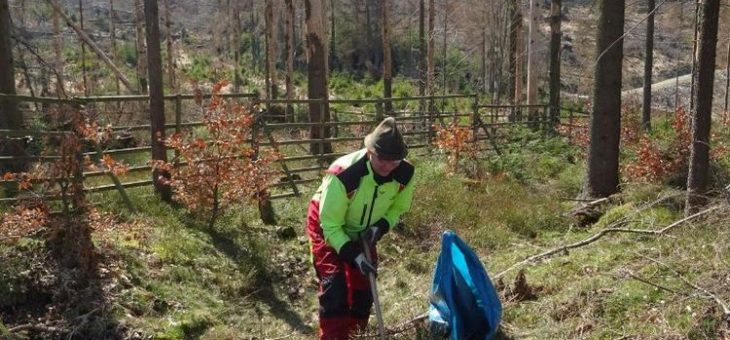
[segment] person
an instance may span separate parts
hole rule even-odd
[[[414,186],[413,179],[415,167],[405,159],[408,153],[408,148],[394,118],[390,117],[382,121],[364,140],[365,148],[338,158],[328,168],[320,186],[310,202],[307,217],[307,232],[310,242],[313,263],[319,283],[319,315],[320,339],[333,340],[347,339],[355,330],[366,328],[373,303],[373,299],[367,275],[377,274],[377,262],[376,243],[387,233],[398,224],[401,215],[410,209]],[[372,261],[364,255],[363,239],[371,251]]]

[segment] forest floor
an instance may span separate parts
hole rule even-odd
[[[558,138],[535,140],[526,134],[514,138],[503,156],[487,156],[463,163],[460,171],[450,175],[442,154],[415,154],[412,159],[417,169],[417,187],[412,209],[403,217],[403,224],[385,237],[380,246],[379,293],[387,328],[398,331],[394,338],[431,338],[422,323],[402,325],[427,311],[432,273],[438,256],[441,233],[452,229],[477,252],[499,291],[504,310],[500,337],[508,339],[628,338],[637,339],[713,339],[730,337],[730,321],[727,309],[730,293],[730,233],[727,204],[720,198],[713,200],[714,210],[656,235],[636,232],[606,232],[614,228],[659,230],[683,218],[684,190],[661,184],[625,182],[619,195],[590,207],[576,199],[581,188],[584,169],[580,150]],[[42,231],[0,248],[0,337],[14,338],[239,339],[312,339],[317,333],[317,286],[303,227],[310,189],[304,197],[274,201],[278,226],[262,226],[253,207],[244,206],[230,211],[212,228],[180,208],[161,203],[150,188],[130,189],[136,212],[129,212],[116,192],[91,195],[96,207],[89,218],[93,228],[98,262],[95,279],[81,280],[57,262],[47,249]],[[514,266],[529,257],[590,238],[599,233],[606,233],[594,242],[560,251],[523,265]],[[582,227],[575,216],[594,215],[594,219]]]

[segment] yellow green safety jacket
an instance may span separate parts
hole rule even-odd
[[[397,224],[402,214],[410,209],[414,186],[413,180],[414,166],[405,160],[387,176],[379,176],[372,169],[365,148],[339,158],[331,164],[323,181],[313,197],[312,204],[318,206],[319,226],[309,225],[310,230],[320,226],[325,242],[339,253],[341,249],[348,241],[357,240],[360,232],[377,223],[388,230]],[[310,224],[316,224],[316,219],[310,219]]]

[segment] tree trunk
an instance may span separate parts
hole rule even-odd
[[[687,186],[688,190],[686,209],[686,214],[689,215],[697,212],[707,201],[705,194],[709,183],[709,166],[710,134],[715,64],[720,4],[720,0],[705,0],[703,4],[701,32],[699,43],[697,90],[693,94],[696,98],[697,109],[694,115],[692,130],[692,145]]]
[[[493,84],[488,84],[490,81],[487,75],[487,28],[485,27],[480,30],[481,32],[480,46],[481,62],[480,74],[481,82],[481,89],[482,93],[487,92],[491,94],[493,89]],[[490,72],[494,70],[491,68],[493,59],[490,62]]]
[[[33,82],[33,78],[31,75],[28,65],[26,61],[24,50],[19,46],[11,43],[11,45],[14,45],[17,50],[17,58],[19,66],[23,72],[23,76],[27,84],[31,97],[36,97],[36,93],[34,89]],[[20,9],[18,17],[19,25],[21,27],[26,27],[26,0],[21,0],[19,4]],[[41,109],[40,103],[34,103],[35,110],[39,113],[44,112]],[[3,105],[0,103],[0,107]],[[0,112],[3,110],[0,108]]]
[[[65,90],[64,68],[63,45],[63,40],[61,36],[60,15],[58,11],[53,10],[52,18],[54,37],[53,41],[54,55],[54,66],[56,73],[56,96],[59,98],[63,98],[67,97]]]
[[[12,24],[7,0],[0,0],[0,93],[16,95],[14,63],[12,50],[13,44],[11,37]],[[0,101],[0,129],[18,129],[22,127],[23,123],[22,113],[19,111],[15,102],[9,101]]]
[[[448,27],[449,9],[447,6],[444,11],[443,33],[442,40],[443,44],[442,45],[442,67],[441,71],[442,79],[442,94],[445,96],[447,92],[447,82],[446,84],[448,63],[447,61],[448,51],[447,41]],[[444,103],[446,99],[442,99],[442,110],[445,108]]]
[[[250,27],[252,35],[251,38],[250,51],[252,58],[253,63],[252,67],[254,72],[258,72],[260,69],[260,60],[258,34],[257,30],[258,24],[255,7],[255,1],[251,0],[250,23]]]
[[[114,4],[114,0],[109,0],[110,9],[109,12],[110,35],[111,49],[111,59],[114,64],[118,63],[117,62],[117,55],[116,32],[115,23]],[[115,78],[115,84],[116,94],[119,95],[121,94],[120,82],[118,78]]]
[[[173,93],[177,91],[176,79],[175,75],[174,54],[173,48],[171,15],[170,2],[172,0],[164,0],[165,16],[165,26],[166,30],[165,34],[167,54],[166,59],[169,88],[170,87]]]
[[[137,73],[139,89],[139,93],[146,94],[148,93],[147,66],[147,50],[145,44],[145,26],[144,28],[145,21],[144,8],[141,0],[135,0],[135,12],[136,38],[137,60]]]
[[[232,40],[234,56],[234,77],[233,82],[234,92],[238,93],[243,82],[241,72],[241,38],[243,27],[242,29],[241,16],[241,3],[237,0],[232,7],[232,20],[233,38]]]
[[[507,14],[509,22],[509,44],[508,67],[507,94],[509,103],[513,105],[516,104],[515,97],[516,90],[515,86],[516,82],[517,60],[517,35],[518,29],[517,10],[517,6],[519,6],[519,2],[512,2],[508,4]]]
[[[652,82],[653,60],[654,30],[654,14],[655,0],[647,0],[647,5],[649,13],[646,24],[645,56],[644,69],[643,99],[642,116],[642,128],[647,131],[651,129],[651,107],[652,97],[651,86]]]
[[[81,52],[82,80],[83,78],[84,95],[87,96],[89,95],[89,91],[87,74],[86,61],[86,49],[83,40],[79,38],[79,41]],[[79,15],[79,25],[82,32],[84,29],[83,3],[84,1],[80,0],[78,1]]]
[[[163,76],[161,52],[158,5],[157,0],[144,0],[144,14],[146,26],[146,36],[149,76],[151,132],[152,160],[156,160],[167,161],[167,155],[164,142],[165,134],[165,116],[163,92]],[[160,177],[169,178],[169,173],[164,173],[158,170],[153,170],[153,178],[155,189],[160,195],[163,201],[171,202],[171,189],[169,185],[163,184]]]
[[[335,10],[335,0],[330,0],[330,30],[329,35],[330,39],[329,50],[329,66],[332,70],[339,69],[339,64],[337,59],[336,48],[336,30],[335,23],[336,25]]]
[[[265,27],[266,33],[265,35],[267,51],[266,58],[267,65],[266,66],[268,83],[266,84],[269,88],[267,91],[267,95],[269,99],[276,99],[278,96],[278,91],[276,71],[276,61],[277,59],[275,25],[273,13],[273,0],[266,0],[265,5]]]
[[[700,8],[700,2],[696,0],[695,4],[694,23],[694,32],[692,52],[691,58],[691,76],[690,93],[693,94],[695,93],[697,73],[697,61],[699,52],[698,45],[699,24]],[[690,111],[693,115],[696,111],[694,95],[690,95]]]
[[[433,88],[434,84],[434,66],[435,38],[434,34],[435,26],[435,0],[429,0],[428,21],[428,31],[427,35],[428,39],[427,73],[426,76],[426,92],[428,96],[433,96],[434,92]],[[429,102],[429,113],[434,110],[433,98]]]
[[[598,58],[594,71],[593,104],[590,132],[590,143],[588,159],[587,180],[583,193],[588,197],[606,197],[618,191],[619,177],[619,146],[620,138],[623,41],[621,37],[623,33],[625,0],[599,0],[599,19],[597,35],[596,54]]]
[[[515,81],[514,85],[515,89],[514,98],[516,105],[523,105],[523,76],[524,58],[523,54],[524,48],[523,25],[523,18],[521,4],[521,0],[515,0],[515,8],[516,10],[514,26],[515,48]],[[517,121],[521,121],[521,112],[518,107],[515,117]]]
[[[726,57],[726,74],[725,91],[724,100],[723,121],[723,125],[728,125],[728,120],[730,114],[728,111],[728,103],[730,92],[730,41],[728,45]]]
[[[540,6],[541,0],[531,0],[530,3],[529,14],[530,18],[528,30],[528,41],[527,64],[527,105],[533,105],[537,104],[537,67],[537,62],[538,56],[536,55],[538,51],[537,39],[538,39],[539,19],[541,10]],[[530,107],[529,110],[529,120],[534,121],[538,119],[537,114],[537,108]]]
[[[561,66],[560,59],[562,33],[561,32],[561,0],[552,0],[551,5],[551,9],[550,24],[551,28],[550,51],[550,65],[549,70],[550,92],[550,101],[549,105],[550,113],[550,119],[553,126],[558,123],[560,112],[560,70]]]
[[[307,45],[308,75],[308,95],[309,99],[322,99],[326,102],[309,103],[309,117],[311,123],[325,122],[329,121],[328,80],[328,67],[327,50],[325,36],[324,10],[322,0],[304,0],[307,31],[306,41]],[[310,144],[310,152],[313,154],[325,154],[332,153],[332,147],[330,143],[322,143],[314,142]],[[329,138],[329,129],[321,126],[312,126],[310,129],[310,138],[314,139]]]
[[[371,3],[372,0],[365,0],[365,14],[366,18],[365,22],[366,44],[366,67],[372,76],[375,72],[373,71],[375,63],[375,58],[373,57],[374,45],[372,33]]]
[[[419,79],[419,96],[424,97],[426,96],[427,69],[426,56],[427,53],[425,19],[425,0],[419,0],[419,69],[418,73]],[[425,111],[425,99],[421,99],[419,102],[419,110],[422,115]]]
[[[265,198],[258,198],[258,208],[261,220],[266,225],[272,226],[277,224],[275,212],[271,201],[266,194],[260,195],[260,196]]]
[[[16,94],[15,81],[15,75],[13,63],[11,32],[12,26],[8,3],[8,0],[0,0],[0,93],[8,94],[12,95]],[[21,129],[23,126],[23,117],[21,111],[19,111],[15,102],[0,100],[0,129]],[[0,156],[20,156],[24,154],[22,143],[19,140],[11,139],[0,140]],[[25,162],[15,162],[12,164],[2,164],[0,167],[0,173],[4,173],[8,171],[15,172],[23,171],[26,165]]]
[[[384,92],[383,94],[384,98],[392,98],[392,66],[390,42],[390,29],[388,19],[388,0],[382,0],[380,9],[381,11],[381,26],[383,49],[383,72]],[[392,101],[386,100],[384,103],[384,107],[386,114],[393,115],[393,110]]]
[[[285,75],[286,96],[287,100],[293,100],[294,98],[293,76],[294,70],[294,58],[295,54],[294,39],[294,30],[295,12],[293,2],[293,0],[285,0],[286,13],[285,20],[286,60],[286,77]],[[293,116],[293,107],[291,103],[287,103],[285,115],[287,116],[285,118],[288,122]]]

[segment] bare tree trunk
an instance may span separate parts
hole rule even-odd
[[[481,32],[480,50],[481,58],[481,67],[480,71],[481,85],[481,90],[483,93],[489,90],[490,95],[492,93],[493,87],[493,84],[488,84],[489,78],[487,75],[487,48],[486,44],[487,38],[487,28],[485,27],[480,30]],[[490,67],[490,73],[494,69]],[[492,66],[491,61],[494,60],[490,60],[490,66]],[[490,90],[489,86],[492,87]]]
[[[294,98],[293,78],[295,49],[294,44],[294,30],[295,12],[293,2],[293,0],[285,0],[286,14],[285,19],[286,61],[286,75],[285,79],[286,87],[286,96],[287,100],[293,100]],[[287,116],[285,118],[288,122],[293,116],[293,107],[291,103],[287,103],[285,115]]]
[[[225,16],[222,14],[226,11],[222,11],[223,0],[215,0],[215,10],[214,17],[218,19],[211,23],[211,36],[212,41],[211,45],[213,50],[211,52],[213,55],[219,58],[223,56],[224,52],[223,39],[222,35],[223,27],[226,23],[225,20],[222,20]]]
[[[110,33],[111,49],[111,59],[114,64],[118,63],[117,62],[117,55],[116,32],[115,23],[114,4],[114,0],[109,0],[110,9],[109,12]],[[115,77],[115,86],[117,95],[121,94],[120,83],[119,79]]]
[[[12,25],[8,2],[7,0],[0,0],[0,93],[16,95],[14,63],[12,50],[13,46],[11,35]],[[23,123],[22,113],[19,111],[15,102],[9,101],[0,101],[0,129],[18,129],[22,127]]]
[[[723,122],[724,126],[728,124],[728,115],[730,114],[728,111],[728,104],[730,88],[730,41],[728,44],[726,60],[726,73],[725,94],[724,99]]]
[[[532,105],[537,104],[537,75],[538,71],[536,70],[537,52],[537,44],[539,19],[541,10],[540,6],[541,0],[531,0],[530,3],[529,14],[530,18],[528,30],[528,41],[527,64],[527,101],[528,105]],[[537,108],[531,108],[529,110],[529,120],[533,121],[537,119]]]
[[[623,33],[624,23],[625,0],[599,0],[598,6],[600,15],[598,25],[596,51],[597,60],[594,72],[593,103],[590,132],[590,143],[588,159],[587,179],[584,189],[584,194],[588,197],[606,197],[618,191],[619,177],[619,164],[618,159],[619,153],[621,110],[621,98],[623,47],[623,41],[621,37]]]
[[[448,7],[444,9],[444,15],[443,38],[442,63],[442,94],[445,96],[447,92],[447,85],[446,81],[447,77],[447,66],[448,68],[447,55],[448,48],[447,43],[448,25],[449,11]],[[444,107],[444,99],[442,99],[442,111]],[[449,5],[446,2],[445,5]]]
[[[11,95],[16,94],[15,81],[15,76],[12,50],[13,44],[11,39],[12,25],[9,7],[7,0],[0,0],[0,93],[9,94]],[[23,126],[23,119],[22,112],[18,110],[16,103],[11,101],[6,101],[0,100],[0,129],[21,129]],[[5,156],[20,156],[24,154],[22,143],[20,141],[11,139],[0,140],[0,155]],[[23,171],[26,165],[25,162],[16,162],[12,164],[4,164],[0,165],[0,173],[4,173],[8,171],[16,172]]]
[[[696,85],[697,61],[699,52],[698,45],[699,24],[700,6],[700,2],[696,0],[695,4],[694,25],[694,33],[692,53],[691,66],[691,78],[690,93],[694,94]],[[690,95],[690,112],[694,114],[696,111],[695,103],[695,99],[694,95]]]
[[[137,60],[137,71],[139,90],[140,93],[144,94],[148,94],[147,65],[147,50],[145,44],[145,29],[144,25],[145,21],[144,12],[144,8],[141,0],[135,0],[135,12],[136,38]]]
[[[31,75],[28,65],[26,61],[24,50],[19,46],[15,45],[16,50],[17,48],[17,59],[21,68],[22,72],[28,87],[31,97],[36,97],[36,95],[33,84],[33,78]],[[26,27],[25,13],[26,13],[26,0],[21,0],[19,4],[20,8],[18,19],[20,27]],[[39,113],[42,112],[41,108],[39,103],[34,103],[35,110]]]
[[[273,13],[273,0],[266,0],[265,5],[265,18],[266,32],[265,36],[267,49],[266,62],[267,60],[267,78],[269,81],[267,85],[269,88],[267,92],[269,99],[276,99],[278,96],[278,91],[276,69],[276,59],[277,54],[276,43],[275,25]]]
[[[561,32],[561,0],[552,0],[551,5],[551,10],[550,23],[551,29],[550,52],[550,69],[549,73],[550,89],[550,119],[553,126],[558,123],[560,112],[560,79],[561,67],[560,58],[562,33]]]
[[[388,0],[381,0],[381,25],[383,49],[383,72],[384,92],[383,94],[384,98],[392,98],[392,64],[390,42],[390,29],[388,19]],[[393,108],[392,101],[386,100],[384,103],[384,109],[387,114],[393,114]]]
[[[255,8],[255,0],[250,0],[250,11],[249,26],[252,33],[250,48],[250,55],[251,53],[253,63],[252,68],[254,72],[258,72],[259,68],[258,42],[256,32],[257,24],[257,20]]]
[[[308,75],[308,95],[309,99],[322,99],[326,102],[309,103],[309,114],[310,122],[316,123],[329,121],[328,81],[328,66],[327,49],[325,37],[325,29],[323,0],[304,0],[307,31],[307,35],[306,39],[307,45]],[[332,153],[332,147],[330,143],[320,142],[321,143],[314,142],[310,144],[310,152],[313,154],[325,154]],[[310,130],[310,139],[320,139],[330,137],[329,128],[325,128],[321,126],[313,126]]]
[[[336,49],[336,29],[335,4],[335,0],[330,0],[330,14],[329,12],[330,23],[329,42],[330,40],[329,49],[329,66],[332,70],[339,69],[339,63],[337,58]]]
[[[518,7],[521,2],[518,1],[508,3],[509,36],[508,76],[507,88],[508,102],[513,105],[517,103],[515,98],[517,77],[516,78],[518,55],[518,23],[522,21],[518,16]]]
[[[433,96],[434,92],[433,88],[434,84],[434,66],[435,38],[434,34],[435,24],[435,0],[429,0],[428,23],[428,51],[427,64],[426,87],[426,91],[428,96]],[[429,111],[433,111],[433,100],[429,100]]]
[[[375,59],[373,55],[373,51],[375,50],[374,41],[372,30],[371,5],[372,0],[365,0],[365,10],[366,18],[365,22],[366,42],[366,67],[370,73],[375,79]]]
[[[89,91],[87,74],[86,61],[86,49],[83,40],[79,38],[79,44],[81,48],[81,58],[82,74],[84,91],[84,95],[87,96],[89,95]],[[79,13],[79,25],[82,32],[84,29],[83,3],[84,1],[80,0],[78,1]]]
[[[165,137],[165,116],[163,92],[163,76],[161,50],[160,42],[159,15],[157,0],[144,0],[144,8],[146,28],[146,41],[148,49],[149,80],[150,98],[151,132],[152,160],[156,160],[167,161],[167,155],[165,146],[163,141]],[[169,178],[170,174],[159,170],[153,170],[153,177],[154,185],[156,190],[164,201],[171,202],[172,193],[170,186],[162,183],[161,177]]]
[[[515,104],[519,105],[523,105],[523,78],[524,56],[523,52],[524,50],[523,23],[523,18],[521,4],[521,0],[515,0],[516,12],[514,26],[514,31],[516,45],[515,54]],[[521,113],[519,109],[517,110],[516,119],[521,121]]]
[[[241,37],[242,33],[241,12],[241,2],[235,1],[232,8],[233,32],[233,39],[232,39],[234,55],[234,77],[233,82],[234,92],[240,92],[240,88],[242,84],[241,65]]]
[[[646,24],[645,56],[644,71],[643,97],[642,118],[642,128],[645,130],[651,130],[651,110],[652,94],[651,90],[653,67],[654,23],[654,14],[655,0],[647,0],[647,5],[649,13]]]
[[[171,12],[170,5],[170,0],[164,0],[165,16],[166,40],[166,44],[167,54],[166,58],[168,78],[168,82],[172,92],[176,92],[177,88],[175,72],[174,57],[172,34]],[[238,51],[237,46],[235,51]]]
[[[426,97],[427,67],[426,58],[427,50],[425,21],[425,0],[419,0],[419,67],[418,71],[419,79],[419,97]],[[419,102],[419,111],[423,114],[426,108],[425,99],[421,99]]]
[[[89,37],[86,33],[71,20],[62,10],[56,1],[57,0],[46,0],[53,8],[55,12],[57,12],[76,33],[98,56],[115,74],[119,80],[121,80],[130,91],[135,92],[131,84],[122,73],[104,53]]]
[[[710,140],[712,106],[716,51],[720,5],[720,0],[704,0],[702,14],[702,23],[699,47],[697,91],[692,95],[696,97],[697,108],[694,116],[692,130],[692,145],[687,186],[686,215],[695,214],[707,202],[706,193],[709,181],[709,162]]]
[[[54,66],[56,73],[56,96],[59,98],[63,98],[67,97],[64,81],[65,83],[63,68],[64,68],[63,47],[63,41],[61,35],[60,20],[60,16],[59,12],[54,10],[52,15],[52,19],[54,35],[53,45],[54,51]]]
[[[680,106],[679,95],[679,86],[680,68],[677,68],[675,72],[675,88],[674,109],[674,113],[678,112]],[[680,28],[683,24],[684,14],[683,8],[680,4],[679,9],[680,13],[679,14],[679,22]]]

